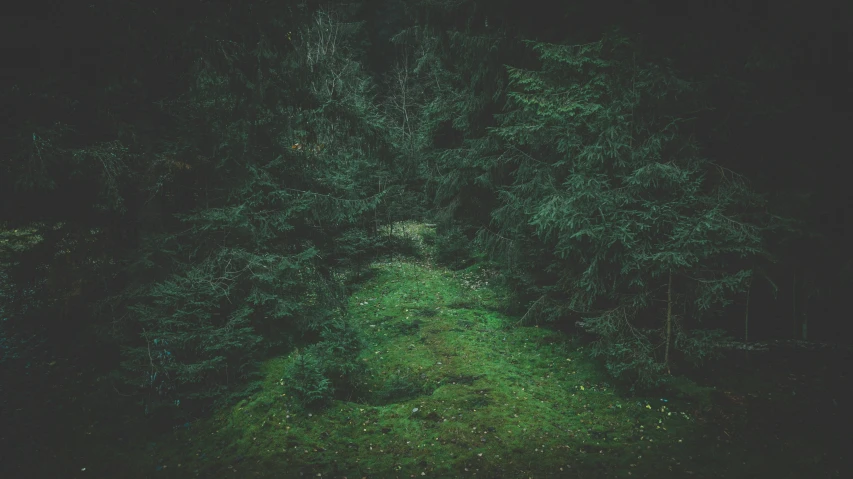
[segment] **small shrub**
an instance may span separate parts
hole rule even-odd
[[[474,261],[472,250],[472,242],[463,232],[459,227],[453,227],[439,233],[435,239],[435,244],[436,258],[439,263],[444,264],[454,269],[462,269],[471,265]]]
[[[332,382],[327,378],[323,358],[316,344],[315,345],[298,354],[286,369],[283,378],[286,386],[291,392],[300,405],[307,408],[321,407],[327,404],[333,398],[334,390]]]
[[[358,378],[364,369],[363,363],[358,361],[358,356],[364,347],[364,342],[361,331],[356,328],[349,322],[343,319],[333,321],[325,327],[321,334],[321,341],[316,345],[322,353],[326,376],[330,378],[337,391],[351,390],[356,383]]]
[[[321,340],[297,355],[285,371],[284,380],[286,385],[296,399],[303,407],[318,408],[327,405],[335,396],[336,392],[351,391],[365,367],[357,359],[364,345],[361,332],[345,319],[335,319],[326,324],[320,335]]]

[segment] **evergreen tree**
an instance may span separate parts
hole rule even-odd
[[[405,154],[403,160],[422,182],[422,189],[434,203],[433,217],[438,223],[439,260],[462,266],[471,260],[471,239],[495,205],[493,181],[481,153],[490,143],[485,129],[493,124],[493,113],[499,110],[506,86],[506,74],[501,64],[519,52],[518,45],[501,26],[499,13],[505,6],[498,2],[487,6],[476,2],[442,2],[440,9],[434,2],[413,2],[408,13],[410,18],[421,20],[392,37],[399,60],[388,75],[386,107],[395,143]],[[490,16],[494,20],[490,25],[484,20]]]
[[[162,173],[149,187],[162,212],[153,216],[163,219],[146,231],[141,255],[128,266],[136,285],[111,300],[103,310],[121,321],[107,321],[108,333],[123,339],[126,357],[123,368],[127,382],[147,392],[152,405],[221,399],[249,384],[256,360],[271,349],[290,343],[295,334],[318,334],[327,322],[343,316],[342,289],[332,273],[338,254],[351,254],[357,262],[360,252],[335,249],[336,238],[351,227],[368,225],[387,188],[382,118],[371,101],[370,80],[360,69],[359,25],[348,21],[345,9],[279,11],[265,4],[230,9],[227,14],[216,8],[194,26],[190,39],[199,46],[188,93],[162,105],[181,125],[152,166]]]
[[[750,262],[767,256],[763,236],[770,226],[762,198],[749,189],[743,178],[703,157],[700,146],[690,136],[688,112],[703,109],[697,85],[678,77],[666,63],[646,61],[641,46],[614,32],[599,41],[576,46],[529,42],[542,60],[541,71],[509,67],[511,86],[507,108],[491,133],[507,146],[491,161],[513,163],[513,184],[500,189],[501,205],[492,214],[495,230],[484,229],[480,236],[483,244],[504,255],[522,292],[538,295],[528,313],[551,319],[580,314],[582,328],[597,336],[592,352],[605,357],[610,372],[645,385],[654,383],[669,366],[674,348],[696,360],[709,356],[721,342],[721,331],[704,326],[700,321],[716,308],[729,304],[733,293],[744,291],[751,274]]]

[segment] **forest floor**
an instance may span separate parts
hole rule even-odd
[[[595,361],[588,359],[579,340],[537,325],[518,325],[519,318],[504,315],[504,299],[490,270],[478,265],[456,272],[437,266],[428,258],[397,258],[375,262],[350,298],[350,318],[365,331],[368,345],[359,358],[367,367],[360,390],[320,411],[305,411],[294,407],[281,377],[293,355],[270,360],[262,367],[266,378],[263,390],[229,409],[146,441],[102,444],[84,457],[75,453],[78,466],[61,477],[105,477],[124,468],[123,477],[283,478],[296,477],[401,478],[545,478],[647,477],[652,478],[820,478],[851,477],[849,459],[853,438],[846,412],[849,407],[850,358],[808,359],[770,355],[731,358],[703,371],[702,384],[682,378],[653,397],[632,396],[613,387]]]

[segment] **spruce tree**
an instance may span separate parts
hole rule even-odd
[[[409,6],[408,15],[416,24],[404,29],[392,37],[398,60],[387,76],[388,92],[386,107],[394,141],[405,154],[403,158],[420,180],[419,186],[433,203],[432,219],[437,223],[439,259],[461,267],[472,260],[471,238],[495,205],[494,179],[489,177],[490,165],[484,162],[482,152],[490,143],[485,128],[494,125],[493,113],[499,110],[506,85],[506,74],[502,64],[519,51],[517,44],[500,25],[499,15],[492,15],[493,23],[489,27],[485,19],[494,9],[501,10],[503,5],[462,1],[443,3],[440,8],[433,2],[415,2]]]
[[[361,264],[363,252],[339,248],[352,228],[370,226],[376,208],[388,190],[382,118],[372,100],[370,79],[360,68],[359,24],[349,21],[346,9],[280,11],[268,4],[213,12],[195,25],[187,41],[198,49],[187,94],[161,105],[181,126],[157,154],[152,168],[160,173],[150,187],[154,221],[146,230],[140,255],[127,266],[135,281],[131,288],[104,304],[103,312],[116,320],[106,322],[105,332],[121,339],[125,347],[124,376],[128,383],[146,393],[150,405],[199,405],[245,392],[252,383],[255,362],[267,352],[291,343],[302,334],[316,335],[344,319],[343,291],[332,270],[342,260]],[[346,331],[344,325],[330,331]]]
[[[769,226],[763,199],[751,190],[743,178],[702,156],[701,146],[689,135],[690,112],[704,109],[697,85],[679,77],[665,61],[648,61],[640,45],[614,32],[598,41],[578,46],[528,42],[543,62],[540,70],[508,67],[512,87],[506,110],[491,133],[506,146],[491,161],[513,164],[513,184],[500,189],[501,206],[493,211],[493,228],[481,231],[482,243],[501,253],[507,268],[522,269],[514,275],[519,289],[536,295],[527,313],[552,320],[578,314],[583,329],[597,336],[592,352],[603,357],[613,375],[646,385],[659,381],[662,372],[670,370],[671,357],[676,350],[696,360],[709,356],[721,342],[721,331],[701,321],[748,286],[751,260],[767,256],[763,237]]]

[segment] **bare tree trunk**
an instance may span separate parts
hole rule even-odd
[[[744,333],[744,343],[748,344],[749,340],[749,309],[751,288],[754,276],[754,271],[753,271],[747,291],[746,303]]]
[[[755,272],[753,267],[752,273],[748,287],[747,292],[745,313],[744,334],[744,344],[747,345],[749,344],[749,311],[750,299],[751,287],[754,280],[754,276]],[[748,362],[750,361],[750,349],[744,349],[744,353],[745,361]]]
[[[666,341],[664,362],[666,366],[668,374],[672,374],[669,363],[669,356],[672,331],[672,274],[670,269],[668,279],[667,302],[666,334]]]
[[[796,339],[799,335],[799,328],[797,316],[796,300],[797,290],[796,275],[795,271],[793,275],[792,295],[792,299],[793,333],[793,338]]]

